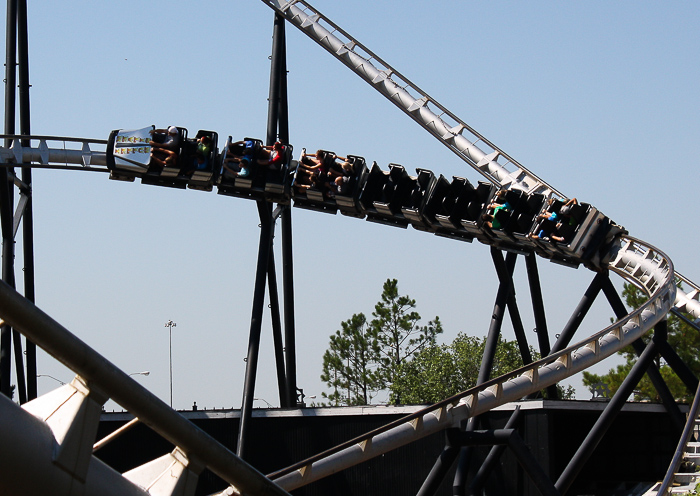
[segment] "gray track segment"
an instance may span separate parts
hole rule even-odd
[[[402,110],[420,125],[491,182],[505,188],[521,189],[529,193],[539,193],[567,198],[560,192],[513,159],[445,108],[366,47],[338,26],[307,2],[302,0],[261,0],[267,5],[280,14],[314,41],[329,52]],[[700,287],[677,273],[677,283],[684,283],[689,290],[680,293],[675,304],[676,311],[689,313],[695,317],[694,325],[700,330]],[[486,151],[481,150],[476,144],[485,145]],[[429,106],[437,108],[434,113]],[[509,172],[508,167],[516,169]],[[464,134],[469,133],[469,140]],[[503,162],[498,162],[502,156]]]
[[[609,269],[643,289],[652,296],[646,304],[612,326],[555,355],[460,395],[457,400],[426,409],[423,415],[312,462],[276,479],[286,489],[293,489],[448,427],[457,426],[463,420],[545,388],[587,368],[618,351],[646,332],[673,310],[691,315],[697,321],[700,317],[700,288],[686,278],[674,273],[671,261],[662,253],[641,241],[624,237],[616,244],[610,254]],[[82,353],[75,353],[75,349],[88,348],[82,344],[73,343],[73,348],[56,349],[51,343],[56,337],[51,330],[42,340],[30,331],[27,335],[80,375],[93,381],[102,389],[109,392],[114,399],[178,446],[188,447],[188,443],[177,442],[183,434],[171,417],[151,417],[144,405],[150,402],[149,393],[139,385],[140,392],[129,402],[114,389],[116,383],[109,384],[121,371],[111,371],[107,375],[86,373],[81,359]],[[40,142],[38,147],[21,147],[17,138],[10,149],[0,147],[0,156],[5,161],[22,161],[26,163],[60,167],[74,164],[83,168],[104,163],[104,152],[92,150],[91,146],[105,146],[105,141],[54,137],[23,137]],[[17,320],[8,313],[5,289],[0,294],[0,316],[20,330],[39,329],[23,320]],[[176,452],[167,459],[153,462],[156,467],[178,462],[178,457],[187,460],[187,456]],[[239,480],[240,474],[233,476],[225,464],[218,466],[228,481]],[[206,447],[202,445],[196,448],[196,452],[225,449],[217,444]],[[270,488],[263,485],[250,494],[266,494]],[[49,148],[47,142],[64,141],[61,148]],[[675,290],[679,281],[689,288],[689,293]],[[134,480],[142,481],[143,474],[128,474]],[[187,463],[180,463],[181,474],[187,474]],[[224,458],[236,455],[226,451]],[[228,460],[235,466],[243,462]],[[147,479],[153,475],[145,468]],[[26,409],[33,410],[30,402]],[[47,463],[44,458],[36,462]],[[130,383],[137,384],[127,377]],[[116,388],[125,387],[123,383]]]
[[[153,495],[190,496],[195,488],[188,482],[178,484],[182,477],[193,479],[205,466],[245,494],[284,496],[288,494],[217,441],[182,416],[39,309],[4,282],[0,282],[0,318],[79,375],[73,382],[26,404],[22,408],[4,397],[0,404],[0,414],[4,420],[0,435],[0,461],[9,461],[14,457],[25,460],[27,464],[0,463],[0,489],[3,494],[23,480],[28,484],[18,494],[30,496],[48,494],[41,486],[30,480],[37,475],[36,468],[42,468],[41,477],[65,490],[65,496],[96,496],[116,494],[109,487],[115,476],[93,458],[92,453],[95,432],[90,431],[98,422],[102,403],[111,398],[177,447],[173,453],[119,477],[119,487],[128,488],[122,494],[128,496],[145,494],[140,489],[159,485],[158,474],[164,479],[165,488],[147,493]],[[12,424],[6,424],[4,419],[12,419]],[[174,469],[178,476],[170,476]]]
[[[13,162],[18,165],[24,163],[59,166],[79,165],[85,168],[93,166],[99,166],[106,167],[106,150],[107,140],[98,140],[68,137],[7,135],[0,135],[0,139],[9,139],[13,141],[9,148],[4,147],[0,148],[0,160],[4,163]],[[22,146],[22,140],[38,141],[38,146]],[[48,146],[54,143],[61,146]],[[95,150],[96,146],[100,150]]]
[[[565,198],[562,194],[516,161],[435,100],[322,14],[307,2],[300,0],[261,0],[315,41],[383,95],[458,156],[490,181],[503,187]]]

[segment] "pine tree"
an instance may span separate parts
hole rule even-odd
[[[323,359],[323,371],[321,378],[334,391],[330,394],[322,393],[323,397],[329,400],[332,405],[362,405],[369,404],[371,400],[382,387],[383,383],[381,379],[382,375],[378,368],[380,360],[380,349],[376,334],[373,328],[367,324],[365,314],[355,314],[348,320],[341,323],[341,329],[331,336],[329,348],[325,353]]]
[[[421,315],[416,311],[416,301],[407,295],[399,295],[397,279],[389,279],[384,283],[381,299],[375,306],[371,326],[376,334],[381,350],[382,371],[385,389],[389,389],[395,380],[399,369],[406,360],[429,346],[435,345],[437,335],[443,332],[442,326],[437,316],[425,326],[420,326]],[[398,395],[393,398],[395,403],[400,403],[402,398]]]

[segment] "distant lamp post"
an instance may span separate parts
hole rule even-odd
[[[140,375],[144,376],[148,376],[150,375],[150,371],[141,371],[143,372],[138,372],[130,373],[129,376]]]
[[[62,381],[50,375],[46,374],[38,374],[37,377],[46,377],[52,379],[57,382],[61,384],[61,385],[65,385],[65,382]]]
[[[263,398],[254,398],[254,400],[262,401],[266,404],[268,408],[274,408],[268,401]]]
[[[173,385],[172,387],[173,382],[172,361],[172,327],[176,327],[176,323],[171,320],[167,321],[164,326],[169,328],[170,350],[170,403],[171,409],[173,404]]]

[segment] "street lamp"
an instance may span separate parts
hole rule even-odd
[[[138,372],[130,373],[129,376],[140,375],[146,376],[150,375],[150,371],[141,371],[143,372]]]
[[[64,384],[66,383],[50,375],[46,374],[39,374],[35,377],[46,377],[50,378],[59,383],[62,385],[66,385]]]
[[[254,398],[254,400],[262,401],[266,404],[268,408],[274,408],[268,401],[263,398]]]
[[[170,344],[170,403],[171,409],[173,402],[173,389],[172,384],[173,380],[172,367],[172,327],[176,327],[176,323],[171,320],[167,321],[164,326],[169,328]]]

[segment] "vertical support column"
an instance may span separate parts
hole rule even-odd
[[[16,74],[17,28],[17,0],[7,0],[6,25],[6,52],[5,75],[5,103],[4,130],[5,134],[15,134],[15,128]],[[6,140],[5,146],[10,147],[10,140]]]
[[[512,289],[512,276],[517,258],[516,254],[508,252],[505,262],[505,273],[509,276],[505,284],[502,280],[498,289],[490,326],[477,381],[477,386],[489,380],[491,372],[497,344],[508,299]],[[459,462],[453,484],[453,495],[465,495],[467,473],[471,454],[470,448],[463,448],[460,453]],[[503,260],[500,251],[492,247],[491,252],[494,263],[497,267]],[[477,418],[469,418],[465,431],[469,432],[475,430]]]
[[[497,293],[492,319],[488,333],[487,340],[477,381],[477,386],[489,380],[492,370],[495,353],[499,338],[504,314],[509,296],[512,292],[512,276],[517,258],[517,255],[509,252],[506,257],[505,264],[507,279],[505,283],[501,280]],[[502,255],[498,249],[491,248],[492,257],[495,265],[499,266],[499,262],[503,262]]]
[[[540,353],[542,357],[549,355],[551,349],[550,344],[544,304],[537,264],[537,257],[533,252],[525,256],[530,292],[532,302],[535,325]],[[549,399],[558,399],[558,393],[556,385],[552,385],[547,388],[547,395]]]
[[[4,130],[5,134],[15,134],[15,98],[16,76],[16,50],[17,0],[8,0],[7,5],[6,33],[5,92],[5,113]],[[13,220],[11,186],[9,182],[10,172],[5,166],[0,169],[0,226],[2,234],[2,280],[14,287],[14,245],[12,224]],[[11,393],[11,361],[12,331],[9,325],[3,325],[0,329],[0,393],[10,397]],[[10,140],[6,140],[5,146],[10,147]]]
[[[507,307],[514,330],[521,355],[522,360],[525,365],[532,363],[532,358],[522,322],[522,319],[518,307],[515,294],[516,292],[512,276],[512,272],[508,272],[501,251],[492,250],[492,256],[499,280],[500,284],[509,286],[510,289],[507,301]]]
[[[280,99],[281,73],[283,66],[282,62],[284,46],[284,18],[278,14],[275,14],[273,32],[273,38],[271,62],[270,84],[268,106],[268,121],[266,141],[266,145],[273,145],[277,138],[280,108]]]
[[[19,65],[19,95],[20,117],[20,134],[25,135],[31,135],[30,115],[28,34],[27,17],[27,0],[19,0],[17,10],[18,47]],[[34,256],[32,194],[31,189],[24,194],[29,195],[22,219],[23,229],[24,290],[26,298],[35,303]],[[37,397],[37,378],[36,345],[27,339],[26,346],[27,399],[31,400]],[[22,182],[31,188],[32,180],[31,167],[22,167]],[[31,143],[27,140],[21,144],[29,147]]]
[[[547,323],[545,313],[544,303],[537,265],[536,255],[533,252],[525,257],[528,276],[528,280],[532,299],[533,311],[535,322],[540,353],[542,357],[549,355],[550,351],[550,346]]]
[[[275,352],[275,359],[277,375],[279,397],[281,406],[284,407],[290,403],[287,395],[285,371],[284,352],[284,347],[282,335],[277,280],[273,247],[271,247],[268,263],[268,282],[269,304],[271,313],[273,337],[273,344]]]
[[[293,246],[291,204],[283,209],[281,216],[284,298],[285,353],[287,389],[287,394],[291,402],[295,402],[297,390],[296,347],[295,328],[295,310],[293,264]],[[287,81],[286,46],[285,22],[281,22],[276,26],[279,45],[277,55],[280,59],[279,110],[279,139],[286,144],[290,142]],[[293,403],[287,406],[295,406]]]
[[[292,396],[289,391],[289,376],[284,382],[281,377],[282,365],[279,360],[283,355],[283,348],[280,336],[276,276],[272,251],[272,241],[275,224],[271,204],[261,199],[257,204],[261,222],[261,229],[251,325],[245,380],[237,449],[237,456],[244,457],[247,435],[251,418],[258,359],[266,277],[270,284],[270,296],[277,308],[273,308],[273,319],[275,348],[278,368],[278,378],[280,393],[280,401],[283,407],[291,406],[296,397],[296,387]],[[286,64],[284,56],[285,45],[284,40],[284,18],[276,14],[274,23],[273,36],[266,144],[271,146],[277,140],[278,126],[288,136],[288,127],[286,107]],[[287,321],[287,293],[290,289],[286,279],[286,262],[285,265],[285,325]],[[283,84],[285,100],[283,106],[280,96]],[[280,113],[284,114],[285,122],[280,124]],[[289,362],[284,366],[285,376],[289,368]],[[287,259],[287,248],[283,256]],[[288,241],[284,240],[285,247]]]
[[[296,366],[295,322],[293,264],[292,224],[291,207],[287,205],[282,212],[282,242],[284,298],[284,323],[286,379],[287,396],[290,402],[295,402],[296,398],[297,383]],[[295,405],[288,404],[287,407]]]
[[[264,302],[267,270],[274,224],[272,220],[271,205],[263,200],[257,202],[261,225],[255,286],[249,340],[243,396],[237,446],[237,455],[244,459],[245,449],[245,444],[251,418],[255,387]]]
[[[284,322],[284,332],[285,394],[279,394],[282,407],[291,407],[296,406],[297,387],[296,382],[296,361],[294,301],[293,266],[291,214],[291,206],[285,206],[281,212],[282,226],[283,288]],[[271,145],[278,139],[284,143],[289,143],[288,109],[286,67],[286,45],[285,20],[283,16],[275,13],[273,32],[273,38],[268,116],[267,144]]]

